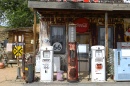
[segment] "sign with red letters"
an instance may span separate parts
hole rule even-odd
[[[87,19],[85,18],[79,18],[75,20],[74,19],[74,24],[76,24],[76,32],[82,33],[87,32],[87,31],[89,28],[89,24]]]

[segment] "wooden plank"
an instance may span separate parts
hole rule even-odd
[[[28,1],[28,7],[31,8],[36,8],[51,9],[71,9],[80,10],[78,9],[83,10],[101,10],[110,11],[123,10],[121,11],[126,10],[130,10],[129,7],[130,9],[130,4],[119,4],[115,3],[117,4],[109,3],[80,3],[66,2],[44,2],[32,1]]]
[[[113,10],[130,10],[130,4],[113,4]]]
[[[25,33],[24,38],[25,38],[24,42],[26,43],[30,43],[31,45],[31,41],[33,38],[33,33]]]

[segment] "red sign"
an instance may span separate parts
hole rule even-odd
[[[76,32],[82,33],[87,32],[87,31],[89,28],[88,20],[84,18],[78,18],[80,19],[76,19],[74,22],[75,25],[76,23]]]
[[[83,0],[83,2],[87,2],[85,3],[90,2],[98,3],[100,1],[98,0]]]
[[[90,2],[90,0],[84,0],[84,2]]]

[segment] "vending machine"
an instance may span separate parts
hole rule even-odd
[[[130,49],[114,49],[114,80],[117,81],[130,81]]]
[[[117,49],[130,49],[130,42],[117,42]]]
[[[68,66],[67,77],[67,81],[72,82],[78,81],[78,65],[77,54],[77,50],[76,35],[76,25],[74,24],[70,24],[69,27],[69,33],[68,31],[69,35],[68,50]]]
[[[77,48],[78,58],[78,70],[80,74],[80,71],[83,71],[87,73],[89,72],[89,65],[90,67],[89,62],[90,64],[89,59],[89,52],[90,54],[89,47],[91,45],[87,44],[78,44],[78,50]]]
[[[53,81],[53,46],[43,46],[45,47],[41,47],[40,52],[41,59],[40,64],[41,69],[40,67],[41,70],[40,71],[40,77],[41,75],[40,80],[42,82],[49,82]]]
[[[130,3],[130,0],[123,0],[124,3]]]
[[[92,55],[91,60],[91,81],[94,82],[102,82],[106,81],[106,73],[105,69],[106,71],[105,62],[105,47],[101,45],[96,45],[98,46],[92,46],[91,49],[92,53],[91,51]]]

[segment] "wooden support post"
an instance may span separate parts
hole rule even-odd
[[[108,15],[106,11],[105,16],[105,56],[106,60],[105,58],[106,70],[106,81],[107,79],[107,65],[108,53]]]
[[[34,41],[33,46],[33,52],[34,58],[36,54],[36,11],[34,9],[34,22],[33,33],[33,37]],[[33,57],[33,61],[35,61],[35,58],[34,59]]]
[[[105,16],[105,47],[106,51],[105,49],[106,53],[106,61],[108,57],[108,15],[106,11]]]

